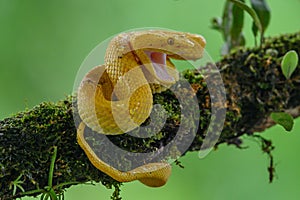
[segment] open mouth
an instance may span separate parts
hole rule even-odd
[[[167,56],[167,54],[159,52],[157,52],[145,51],[145,52],[151,61],[152,66],[153,66],[156,78],[163,82],[174,82],[175,79],[168,73],[166,62]]]

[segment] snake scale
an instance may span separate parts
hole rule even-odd
[[[165,90],[172,85],[178,80],[178,73],[170,59],[189,60],[196,60],[202,57],[204,48],[206,44],[205,39],[200,35],[182,32],[161,30],[146,30],[132,32],[122,33],[113,38],[108,45],[105,56],[104,64],[96,67],[89,71],[82,80],[77,92],[78,110],[79,115],[82,120],[77,129],[77,141],[86,154],[93,165],[100,170],[120,182],[126,182],[138,180],[146,185],[153,187],[158,187],[164,185],[167,181],[171,173],[171,167],[169,163],[163,162],[149,163],[128,171],[121,171],[111,166],[102,160],[97,156],[84,138],[84,131],[86,126],[96,132],[101,134],[112,135],[122,134],[131,130],[141,125],[150,115],[153,104],[152,93],[158,93]]]

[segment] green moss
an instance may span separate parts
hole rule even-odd
[[[117,189],[120,184],[115,181],[92,166],[76,142],[76,130],[74,124],[72,113],[71,96],[57,103],[44,102],[28,111],[19,113],[12,117],[0,121],[0,153],[1,151],[0,164],[1,168],[0,175],[1,179],[0,184],[0,199],[10,199],[14,197],[22,196],[22,191],[17,188],[16,192],[13,192],[13,188],[8,186],[19,177],[22,182],[22,186],[26,192],[42,189],[48,185],[48,176],[52,153],[52,147],[57,146],[58,151],[53,179],[53,187],[62,183],[83,183],[89,181],[102,182],[106,187],[110,188],[114,185]],[[34,193],[29,196],[36,195],[39,193]],[[65,185],[64,187],[69,187],[69,185]]]

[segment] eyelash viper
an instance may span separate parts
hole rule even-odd
[[[105,60],[103,65],[95,67],[85,75],[77,91],[77,99],[78,111],[81,121],[77,129],[77,141],[86,154],[93,165],[100,170],[120,182],[127,182],[135,180],[139,180],[146,185],[153,187],[158,187],[164,185],[167,181],[171,173],[171,167],[169,163],[163,162],[149,163],[128,171],[121,171],[111,166],[99,158],[88,144],[84,137],[84,131],[86,126],[96,132],[101,134],[112,135],[122,134],[131,130],[139,126],[149,117],[152,107],[153,102],[152,93],[164,91],[178,80],[178,73],[170,59],[189,60],[196,60],[202,58],[206,40],[200,35],[182,32],[159,30],[146,30],[141,31],[122,33],[113,38],[106,49]]]

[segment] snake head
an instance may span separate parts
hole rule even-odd
[[[146,31],[134,32],[130,38],[130,42],[132,50],[136,52],[140,59],[143,64],[147,63],[146,67],[149,73],[155,77],[155,78],[159,83],[163,83],[169,85],[173,83],[178,80],[178,73],[170,59],[187,60],[196,60],[200,59],[203,55],[203,53],[206,43],[205,39],[200,35],[188,33],[172,31],[155,30]]]
[[[131,36],[131,47],[135,50],[143,49],[152,52],[163,53],[167,55],[167,57],[184,60],[196,60],[200,59],[203,55],[203,53],[206,43],[205,39],[201,35],[188,33],[184,32],[168,31],[158,30],[149,30],[145,32],[144,31],[136,32]]]

